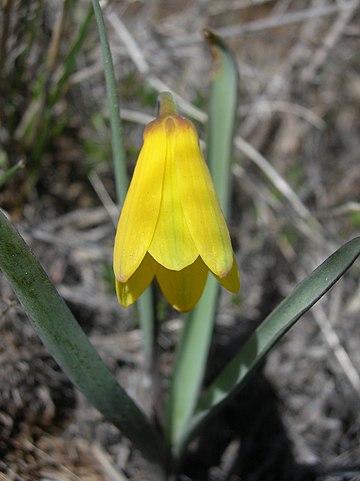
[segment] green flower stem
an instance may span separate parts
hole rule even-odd
[[[59,295],[39,263],[15,229],[0,210],[0,266],[24,308],[35,330],[45,345],[69,378],[106,418],[122,431],[157,470],[159,476],[162,471],[163,451],[162,444],[157,434],[142,412],[117,382],[92,346],[64,301]]]
[[[158,115],[161,116],[172,115],[177,114],[177,107],[175,103],[174,98],[170,92],[161,92],[158,97],[159,111]]]
[[[177,444],[191,417],[195,408],[207,361],[207,355],[213,330],[213,326],[215,315],[210,314],[216,311],[216,297],[218,290],[218,283],[213,276],[209,277],[202,298],[192,313],[190,313],[184,321],[183,333],[177,349],[173,380],[172,380],[167,413],[168,438],[173,445]]]

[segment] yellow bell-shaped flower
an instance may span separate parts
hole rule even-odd
[[[144,133],[144,143],[139,155],[130,186],[123,206],[116,233],[114,251],[114,271],[116,279],[116,290],[119,302],[123,307],[133,304],[155,277],[165,297],[174,308],[182,312],[190,311],[199,300],[206,282],[208,271],[212,272],[222,285],[232,292],[238,292],[240,284],[238,271],[227,226],[222,213],[208,168],[201,153],[196,129],[190,121],[176,114],[172,94],[165,93],[160,96],[160,115],[146,126]]]

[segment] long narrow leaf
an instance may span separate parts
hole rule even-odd
[[[128,184],[128,179],[126,170],[125,153],[123,143],[121,123],[119,112],[119,101],[110,48],[106,32],[106,29],[101,9],[98,0],[93,0],[93,7],[97,23],[102,51],[107,95],[110,114],[110,118],[112,133],[112,138],[113,156],[115,177],[117,198],[119,203],[123,204],[126,195]]]
[[[171,443],[176,444],[186,427],[195,407],[202,383],[212,335],[216,311],[216,302],[218,294],[218,283],[210,276],[201,300],[192,313],[187,316],[176,358],[168,405],[168,423],[169,439]],[[222,209],[226,213],[230,190],[230,166],[233,147],[233,137],[236,114],[237,71],[233,57],[223,42],[212,32],[206,31],[206,38],[210,44],[214,63],[211,90],[207,157]]]
[[[231,164],[234,147],[234,133],[236,121],[238,102],[238,75],[236,62],[232,54],[222,39],[213,32],[207,29],[204,32],[205,38],[210,46],[213,60],[213,79],[211,87],[210,105],[207,142],[207,158],[222,209],[226,218],[228,215],[228,210],[230,186],[231,182]]]
[[[100,358],[97,352],[92,346],[64,301],[59,295],[39,263],[30,251],[28,247],[5,216],[0,209],[0,266],[23,306],[35,330],[60,366],[71,380],[106,418],[120,429],[133,443],[136,448],[140,450],[147,459],[155,465],[161,465],[162,448],[156,433],[142,412],[115,379]]]
[[[194,416],[187,426],[182,439],[178,446],[178,452],[182,451],[191,437],[196,433],[200,425],[212,415],[241,388],[259,364],[280,339],[295,323],[309,309],[325,294],[353,263],[360,254],[360,236],[345,244],[329,257],[304,280],[294,290],[263,322],[255,331],[236,357],[229,363],[201,397],[196,409]]]

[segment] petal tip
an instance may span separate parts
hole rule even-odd
[[[214,275],[218,280],[226,289],[235,294],[239,293],[240,287],[240,277],[236,260],[234,253],[233,256],[233,261],[230,269],[226,275],[222,277],[218,275]]]

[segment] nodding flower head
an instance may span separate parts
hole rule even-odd
[[[238,271],[227,226],[223,216],[209,171],[200,149],[197,133],[193,123],[177,114],[171,94],[165,93],[160,96],[160,115],[146,126],[144,133],[144,140],[120,217],[116,233],[113,259],[117,295],[120,304],[125,307],[132,305],[155,277],[165,297],[174,308],[181,312],[190,311],[201,298],[209,270],[224,287],[234,293],[238,292],[240,284]]]

